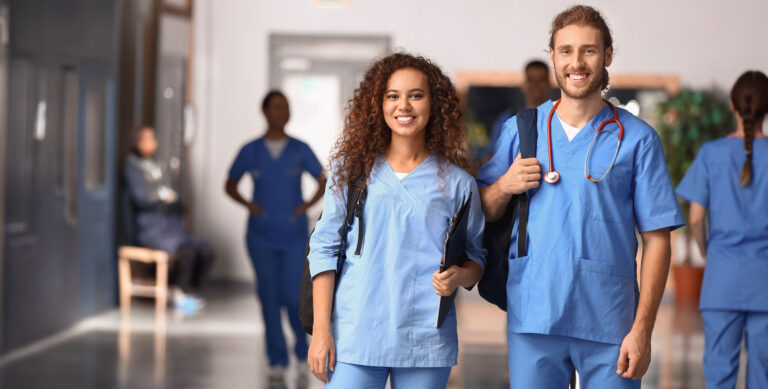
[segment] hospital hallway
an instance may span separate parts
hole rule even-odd
[[[561,324],[608,343],[618,338],[637,308],[635,278],[644,277],[643,293],[664,282],[653,270],[667,254],[633,258],[644,245],[657,255],[663,228],[672,226],[669,276],[652,337],[652,361],[642,388],[704,388],[702,318],[696,307],[705,270],[725,283],[704,288],[725,302],[717,309],[732,310],[743,295],[764,305],[765,273],[741,265],[714,267],[696,240],[698,229],[680,228],[692,205],[673,194],[704,145],[745,127],[727,92],[745,69],[766,70],[765,34],[756,33],[768,15],[768,0],[709,0],[690,8],[688,2],[593,0],[578,10],[604,15],[610,31],[590,33],[588,72],[557,65],[570,50],[554,50],[555,32],[580,23],[553,28],[554,17],[575,4],[569,0],[472,2],[459,0],[0,0],[0,389],[318,389],[324,387],[294,355],[305,353],[280,305],[295,304],[310,234],[314,231],[313,277],[336,269],[342,233],[350,260],[343,269],[353,293],[338,293],[336,312],[352,312],[374,324],[343,318],[332,323],[345,331],[339,349],[361,351],[358,361],[376,361],[397,366],[445,365],[455,357],[453,333],[433,328],[441,282],[426,280],[450,250],[446,233],[466,235],[465,257],[481,263],[480,233],[489,211],[486,187],[538,186],[533,158],[514,164],[525,138],[513,115],[539,105],[536,151],[541,172],[563,174],[559,186],[543,185],[529,192],[527,229],[513,216],[509,230],[528,232],[527,254],[551,253],[558,261],[543,262],[542,272],[508,272],[524,278],[566,274],[572,262],[574,283],[509,289],[551,295],[556,307],[533,303],[535,320],[549,321],[564,306]],[[506,313],[463,288],[457,297],[458,365],[451,369],[448,389],[509,389]],[[743,190],[750,203],[706,201],[711,211],[738,209],[758,218],[759,242],[766,242],[767,214],[751,203],[768,198],[768,179]],[[765,176],[762,135],[733,143],[731,165]],[[597,125],[603,110],[578,109],[579,123],[569,120],[570,83],[612,106],[614,118]],[[282,386],[269,385],[270,367],[286,363],[278,333],[282,324],[291,360]],[[468,283],[481,271],[469,263],[463,271],[443,273],[442,281]],[[743,346],[737,388],[745,388],[746,358]],[[340,194],[364,181],[366,191]],[[388,160],[404,144],[409,152]],[[347,215],[349,235],[338,226]],[[492,233],[482,244],[492,252]]]
[[[153,300],[135,299],[127,324],[121,321],[120,310],[113,310],[88,318],[61,334],[7,355],[0,363],[0,388],[15,389],[51,388],[64,389],[145,388],[184,389],[223,388],[234,389],[287,388],[322,388],[320,382],[310,375],[304,383],[298,376],[296,363],[293,359],[286,375],[286,386],[268,386],[266,376],[266,361],[260,308],[249,283],[215,283],[206,290],[207,307],[197,316],[183,317],[171,308],[167,311],[164,331],[157,331],[156,326],[164,324],[155,322]],[[453,389],[509,388],[506,370],[505,314],[472,292],[462,294],[458,306],[460,353],[458,366],[453,368],[448,388]],[[643,388],[704,388],[701,361],[704,341],[699,313],[694,309],[675,307],[669,292],[662,303],[653,337],[653,353],[651,366],[643,381]],[[743,388],[743,368],[736,387]],[[285,333],[289,334],[287,320],[284,320]]]

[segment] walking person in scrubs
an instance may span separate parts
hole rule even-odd
[[[440,328],[436,327],[440,296],[448,296],[460,286],[470,288],[480,279],[486,255],[482,245],[484,219],[475,181],[465,170],[470,164],[458,99],[453,85],[437,66],[426,59],[405,54],[393,54],[378,61],[367,71],[350,104],[344,128],[331,160],[333,172],[325,197],[323,214],[310,240],[309,260],[314,292],[314,326],[308,361],[312,372],[330,388],[385,388],[388,378],[393,389],[424,388],[445,388],[452,366],[457,363],[456,313],[453,307]],[[453,216],[471,194],[465,250],[468,259],[460,267],[452,266],[440,274],[439,270],[445,239]],[[366,184],[367,198],[360,218],[356,218],[344,243],[338,231],[345,223],[347,185],[362,181]],[[337,275],[337,252],[342,244],[347,256],[341,274]],[[360,254],[356,254],[357,231],[364,231]],[[334,297],[334,283],[338,276],[340,281]]]
[[[684,224],[669,176],[659,137],[650,126],[625,110],[613,107],[600,96],[609,81],[607,69],[613,58],[612,36],[605,21],[596,9],[585,6],[574,6],[558,14],[553,20],[550,39],[550,60],[563,96],[558,102],[548,101],[537,108],[537,158],[520,158],[516,118],[506,122],[493,157],[478,173],[486,219],[495,221],[503,215],[511,196],[527,191],[530,199],[526,254],[517,254],[517,225],[511,235],[507,296],[510,383],[512,388],[567,388],[574,368],[578,372],[582,388],[638,388],[650,362],[651,332],[667,278],[670,259],[670,230]],[[644,243],[639,287],[637,282],[635,225]]]
[[[281,381],[289,361],[286,344],[281,325],[281,309],[286,308],[296,340],[294,351],[298,361],[306,360],[308,344],[298,316],[300,284],[308,235],[307,209],[322,198],[326,180],[320,163],[307,144],[285,134],[285,127],[290,117],[288,101],[282,92],[272,90],[264,98],[262,108],[268,127],[265,135],[243,146],[231,167],[225,189],[227,194],[249,210],[246,244],[256,276],[257,292],[261,303],[265,329],[267,351],[270,367],[268,374],[270,381]],[[317,179],[318,188],[311,200],[305,203],[302,198],[301,179],[302,172],[307,172]],[[245,173],[249,173],[253,181],[253,195],[249,202],[237,190],[237,183]]]
[[[690,202],[690,222],[691,231],[701,251],[706,256],[706,266],[700,302],[705,334],[704,371],[708,388],[735,388],[742,340],[745,336],[748,359],[746,388],[768,388],[768,265],[768,153],[768,141],[759,129],[768,109],[768,77],[760,71],[749,71],[739,76],[730,93],[731,108],[737,120],[737,131],[726,137],[704,144],[677,189],[678,195]]]

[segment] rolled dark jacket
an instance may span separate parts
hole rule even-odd
[[[126,161],[124,174],[127,191],[133,213],[134,239],[139,245],[172,253],[176,251],[181,245],[192,238],[184,231],[182,215],[183,209],[179,201],[168,203],[161,200],[160,195],[161,191],[168,187],[166,178],[160,165],[148,158],[144,158],[131,154]]]

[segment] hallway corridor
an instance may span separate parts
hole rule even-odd
[[[321,383],[311,376],[305,381],[299,377],[297,362],[293,360],[287,372],[285,386],[268,386],[265,374],[266,367],[260,310],[250,284],[213,284],[206,293],[207,307],[200,315],[186,318],[171,309],[166,316],[166,332],[156,332],[152,300],[135,300],[130,320],[122,325],[118,309],[85,320],[65,333],[10,355],[0,363],[0,389],[103,389],[107,388],[154,389],[187,389],[220,388],[235,389],[322,388]],[[483,301],[474,293],[464,293],[458,305],[460,352],[459,365],[453,369],[449,385],[450,389],[500,389],[508,387],[504,330],[504,313]],[[695,310],[676,308],[667,295],[660,310],[653,341],[653,360],[642,386],[651,389],[704,388],[701,362],[703,339],[699,314]]]

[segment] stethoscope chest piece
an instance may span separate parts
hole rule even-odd
[[[544,178],[545,182],[550,183],[548,184],[553,184],[559,181],[560,177],[559,173],[556,171],[552,170],[547,172],[546,171]]]

